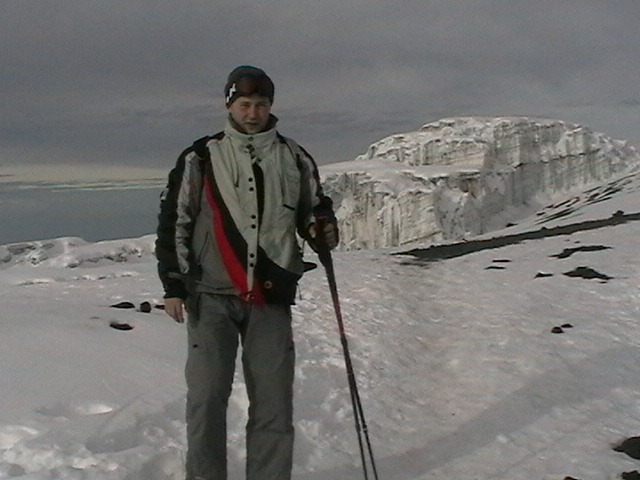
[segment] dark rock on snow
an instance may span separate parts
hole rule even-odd
[[[635,459],[640,459],[640,437],[636,436],[637,437],[631,437],[626,439],[618,445],[613,448],[614,451],[624,453],[631,457]]]
[[[571,277],[579,277],[587,279],[595,279],[608,280],[614,278],[612,277],[601,273],[589,267],[581,266],[573,270],[563,273],[565,275]]]
[[[110,321],[110,327],[115,328],[113,329],[125,331],[131,330],[135,327],[125,322],[112,321],[111,323]]]
[[[126,309],[134,309],[135,307],[135,305],[133,303],[125,301],[118,303],[110,306],[113,308]]]
[[[553,274],[551,273],[538,272],[535,276],[534,278],[544,278],[553,276]]]

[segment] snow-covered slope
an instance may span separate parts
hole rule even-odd
[[[18,264],[38,265],[42,267],[67,268],[74,268],[84,266],[96,266],[118,262],[127,262],[153,253],[155,245],[155,235],[148,235],[136,239],[120,240],[112,240],[90,243],[80,238],[74,237],[64,237],[51,240],[39,240],[14,243],[0,246],[0,268]]]
[[[467,242],[411,250],[391,249],[336,252],[334,258],[346,330],[381,480],[512,480],[613,479],[640,469],[640,461],[612,449],[625,438],[640,435],[640,268],[637,245],[640,234],[640,177],[632,173],[547,207],[507,229]],[[4,246],[0,259],[0,480],[182,480],[185,443],[183,367],[187,348],[185,326],[174,323],[159,309],[143,310],[144,301],[154,307],[163,303],[151,248],[153,237],[87,244],[71,237]],[[363,478],[338,333],[324,273],[319,269],[306,273],[293,311],[297,355],[295,420],[296,428],[294,480],[359,480]],[[242,480],[247,399],[239,368],[230,408],[230,480]],[[131,302],[131,309],[112,308],[123,301]],[[129,331],[110,328],[111,324],[134,327]]]
[[[419,131],[390,136],[372,145],[366,154],[353,161],[321,167],[326,189],[337,205],[342,237],[342,248],[346,250],[404,245],[413,242],[429,242],[469,237],[500,228],[533,212],[542,205],[624,173],[640,165],[640,155],[628,144],[591,131],[585,127],[556,120],[509,117],[487,118],[465,117],[445,119],[423,126]]]

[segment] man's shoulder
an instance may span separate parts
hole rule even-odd
[[[276,134],[280,142],[287,145],[291,149],[294,154],[301,154],[310,157],[309,153],[295,140],[290,137],[282,135],[279,131]]]
[[[294,145],[301,148],[298,142],[292,138],[284,135],[282,134],[278,131],[276,131],[276,135],[279,141],[286,144]]]
[[[222,140],[225,136],[224,132],[222,131],[212,135],[207,135],[197,139],[193,142],[191,146],[187,147],[183,152],[182,156],[186,157],[190,154],[194,154],[200,158],[207,158],[209,154],[208,146],[210,142],[214,141],[216,142]]]

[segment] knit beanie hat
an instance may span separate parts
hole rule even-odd
[[[256,67],[244,65],[235,68],[229,75],[224,89],[225,99],[225,105],[230,106],[236,98],[240,96],[248,96],[256,94],[266,97],[273,103],[274,95],[274,85],[272,81],[262,69]]]

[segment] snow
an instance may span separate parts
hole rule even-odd
[[[445,248],[418,246],[333,253],[349,345],[381,480],[493,479],[611,479],[640,468],[640,462],[612,448],[624,439],[640,434],[640,264],[638,258],[640,175],[630,174],[540,210],[517,225]],[[0,246],[0,393],[0,479],[41,480],[173,480],[182,478],[185,444],[183,367],[187,351],[185,326],[174,323],[159,307],[143,313],[140,304],[161,305],[162,295],[152,252],[154,236],[90,243],[71,237]],[[343,480],[363,478],[339,338],[324,272],[319,268],[304,275],[294,313],[297,357],[295,478],[301,480]],[[229,411],[230,480],[243,479],[245,409],[248,405],[239,368]],[[566,276],[581,266],[611,277],[607,280]],[[110,328],[112,321],[134,327],[127,331]],[[128,300],[137,308],[120,309],[111,306]]]

